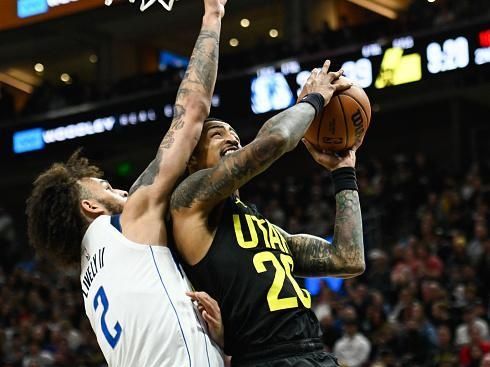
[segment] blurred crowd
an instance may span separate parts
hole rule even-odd
[[[338,30],[332,30],[326,22],[322,29],[314,31],[304,26],[299,42],[293,42],[288,36],[280,39],[259,38],[254,48],[221,56],[220,73],[239,71],[262,63],[271,62],[291,57],[300,57],[327,50],[331,51],[348,46],[381,40],[385,38],[416,31],[429,29],[463,21],[490,16],[490,8],[487,0],[436,0],[432,3],[425,0],[414,0],[406,12],[401,14],[395,21],[384,18],[359,25],[352,25],[344,15],[340,19],[340,26]],[[0,85],[0,122],[11,122],[18,118],[65,107],[84,103],[110,99],[118,96],[150,90],[160,90],[175,87],[183,77],[181,69],[168,69],[163,71],[145,75],[137,75],[120,81],[105,90],[100,90],[98,85],[81,82],[74,73],[70,85],[55,85],[46,81],[34,90],[32,95],[21,111],[15,111],[13,97]]]
[[[489,333],[490,307],[490,240],[488,229],[490,222],[490,190],[487,171],[475,165],[467,167],[464,173],[446,172],[429,162],[425,156],[419,154],[413,157],[397,156],[385,161],[374,160],[360,164],[357,170],[364,224],[367,270],[361,277],[345,281],[340,289],[331,289],[324,281],[318,296],[314,297],[313,308],[323,328],[323,341],[327,350],[333,351],[346,367],[490,367],[490,340]],[[12,220],[7,213],[0,211],[0,242],[7,255],[0,258],[0,367],[85,366],[105,366],[104,361],[84,311],[77,270],[57,272],[52,265],[39,263],[33,260],[20,261],[15,248],[18,243],[12,230]],[[269,176],[259,177],[242,192],[243,200],[254,203],[269,220],[292,233],[309,233],[324,237],[333,234],[335,206],[329,174],[318,168],[307,175],[283,177],[279,180]]]

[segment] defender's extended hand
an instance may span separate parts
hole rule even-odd
[[[306,139],[302,139],[302,141],[316,162],[331,171],[335,170],[342,167],[355,167],[356,161],[356,150],[360,144],[356,145],[350,150],[343,152],[339,153],[323,151],[319,150],[310,143]]]
[[[310,75],[298,98],[298,102],[305,96],[310,93],[319,93],[325,98],[325,106],[329,103],[334,93],[338,93],[348,89],[354,84],[345,78],[341,78],[343,71],[342,69],[336,72],[328,72],[331,64],[330,60],[326,60],[322,68],[315,68]]]
[[[227,2],[227,0],[204,0],[205,8],[205,14],[214,14],[219,15],[220,19],[221,17],[222,19],[225,14],[225,6]]]
[[[187,296],[189,296],[192,300],[197,302],[197,306],[199,311],[206,322],[211,336],[213,340],[217,343],[223,348],[224,344],[224,327],[222,321],[220,308],[217,302],[210,296],[205,292],[186,292]]]

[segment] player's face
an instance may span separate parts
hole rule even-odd
[[[201,137],[196,149],[195,159],[197,160],[198,169],[210,168],[214,166],[224,157],[242,148],[239,137],[233,128],[229,124],[218,121],[210,121],[205,123]]]
[[[107,180],[96,178],[87,178],[81,180],[81,183],[84,188],[89,191],[92,197],[91,200],[93,200],[99,205],[104,208],[106,214],[116,214],[121,213],[127,200],[128,194],[126,191],[112,188],[112,187]]]

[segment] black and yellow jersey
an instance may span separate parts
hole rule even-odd
[[[195,289],[205,291],[220,304],[225,333],[224,340],[226,354],[236,357],[278,344],[311,338],[318,338],[320,333],[319,323],[311,309],[311,296],[306,290],[302,289],[293,276],[294,262],[285,239],[278,231],[275,226],[262,217],[258,212],[235,197],[231,197],[226,200],[220,222],[217,227],[217,231],[209,251],[199,263],[193,266],[184,265],[185,270]]]

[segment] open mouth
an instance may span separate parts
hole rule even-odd
[[[221,151],[221,156],[223,157],[228,155],[238,150],[238,147],[232,146],[233,147],[228,147]]]

